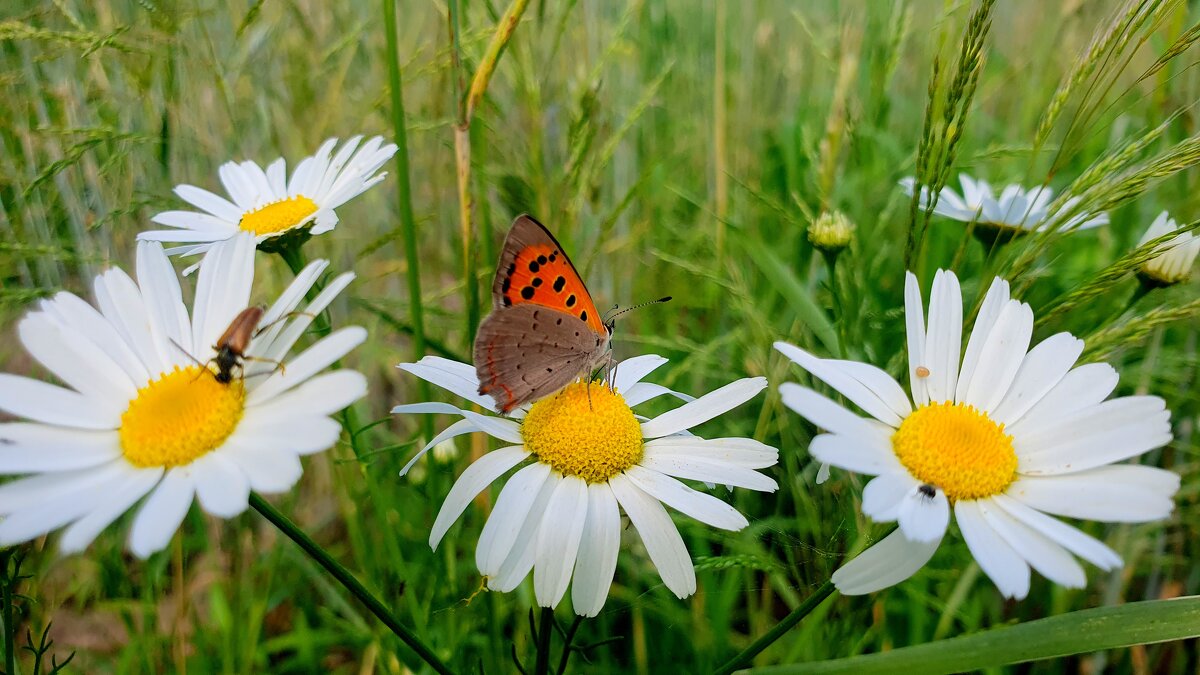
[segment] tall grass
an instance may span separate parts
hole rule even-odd
[[[902,289],[906,266],[927,281],[936,267],[955,266],[970,304],[1000,272],[1041,317],[1036,339],[1067,329],[1089,340],[1088,358],[1110,360],[1122,373],[1120,391],[1162,394],[1172,410],[1176,441],[1145,459],[1184,475],[1177,514],[1165,524],[1085,526],[1126,558],[1126,568],[1108,575],[1089,568],[1088,588],[1069,591],[1036,576],[1028,601],[1004,602],[953,535],[923,572],[883,594],[829,601],[758,657],[758,665],[871,653],[1083,608],[1200,593],[1200,484],[1196,282],[1153,292],[1133,302],[1138,237],[1162,208],[1184,223],[1197,220],[1197,10],[1180,1],[946,3],[930,0],[741,3],[641,0],[626,2],[396,2],[315,3],[55,1],[7,3],[0,19],[0,314],[2,369],[44,376],[20,349],[12,325],[38,298],[65,289],[87,295],[92,274],[110,264],[130,265],[134,238],[158,211],[180,207],[170,189],[185,182],[216,190],[216,168],[229,158],[298,160],[329,136],[365,133],[407,138],[407,153],[385,183],[345,208],[337,230],[309,242],[307,252],[359,277],[332,312],[335,323],[366,325],[372,338],[347,360],[372,380],[353,439],[309,460],[300,486],[276,504],[372,589],[456,671],[502,673],[533,656],[530,587],[502,596],[483,590],[472,558],[487,504],[472,505],[435,553],[426,545],[429,525],[478,438],[427,457],[403,480],[396,473],[433,430],[386,414],[393,404],[423,400],[416,381],[391,367],[423,351],[467,360],[504,226],[527,210],[555,229],[602,306],[674,295],[672,303],[631,314],[617,327],[618,357],[653,351],[672,359],[657,381],[696,395],[744,374],[812,382],[769,349],[774,339],[904,372]],[[140,563],[125,553],[122,524],[103,535],[84,556],[59,557],[53,536],[28,547],[19,621],[36,632],[50,624],[51,652],[88,672],[366,672],[400,673],[419,664],[414,654],[255,513],[222,522],[193,509],[179,535],[181,576],[167,552]],[[663,587],[637,538],[627,533],[610,600],[599,617],[578,627],[574,672],[713,670],[805,601],[850,554],[883,533],[857,509],[861,481],[842,472],[820,487],[806,445],[817,431],[783,409],[773,391],[700,432],[752,436],[781,448],[778,494],[731,494],[752,525],[741,533],[716,532],[682,517],[676,520],[697,564],[698,594],[681,602]],[[961,171],[1000,183],[1046,184],[1111,213],[1111,226],[1073,235],[1057,229],[985,251],[962,225],[923,212],[895,186],[904,175],[952,187]],[[1195,672],[1196,643],[1175,642],[1032,665],[1029,671]],[[833,279],[805,236],[805,225],[827,208],[843,211],[859,228]],[[268,298],[290,278],[280,261],[263,256],[255,298]]]

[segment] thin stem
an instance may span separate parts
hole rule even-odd
[[[573,651],[573,640],[576,633],[585,618],[581,616],[576,616],[571,626],[567,631],[564,637],[564,644],[558,668],[556,672],[559,675],[564,675],[567,667],[570,656]]]
[[[548,675],[550,668],[550,644],[553,631],[553,608],[545,607],[542,611],[537,633],[537,653],[534,671],[534,675]]]
[[[831,580],[827,581],[794,610],[769,631],[756,640],[748,647],[717,670],[713,675],[728,675],[742,668],[749,666],[753,658],[770,646],[809,614],[836,590]]]
[[[9,566],[13,559],[15,549],[10,548],[0,553],[0,568],[4,577],[2,591],[5,655],[5,672],[9,674],[15,674],[15,630],[13,611],[13,591],[19,571],[19,564],[14,566],[10,575]]]
[[[251,493],[249,501],[251,506],[297,544],[308,555],[319,564],[361,602],[387,627],[437,672],[447,675],[453,672],[416,635],[403,625],[387,606],[363,586],[353,574],[335,560],[293,522],[256,493]]]
[[[403,100],[402,77],[399,62],[395,0],[383,0],[383,8],[389,67],[389,84],[391,92],[393,133],[397,151],[395,157],[399,214],[407,271],[407,281],[410,303],[410,320],[413,343],[413,361],[425,356],[426,346],[419,268],[420,264],[416,238],[416,224],[413,210],[407,141],[405,106]],[[420,400],[425,400],[429,397],[423,394]]]

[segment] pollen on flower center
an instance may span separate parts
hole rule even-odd
[[[1014,479],[1018,461],[1010,435],[1005,434],[1003,424],[997,424],[984,413],[969,405],[946,402],[927,405],[909,415],[892,437],[893,448],[899,460],[916,479],[942,489],[950,500],[982,498],[1003,492]]]
[[[247,212],[243,215],[239,225],[242,230],[251,232],[257,235],[274,234],[288,230],[301,224],[307,218],[317,211],[318,205],[311,199],[302,195],[298,195],[293,197],[277,201],[266,205],[254,211]]]
[[[604,482],[640,461],[643,453],[643,440],[639,423],[621,395],[600,384],[578,382],[568,386],[556,395],[536,402],[522,422],[521,432],[527,449],[542,461],[565,475],[576,475],[589,483]]]
[[[124,457],[137,467],[173,467],[187,464],[220,446],[234,430],[241,419],[244,411],[245,389],[240,379],[227,384],[219,383],[207,369],[194,365],[164,373],[140,389],[122,416],[118,433]]]

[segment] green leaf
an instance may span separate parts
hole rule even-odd
[[[825,312],[820,308],[792,270],[762,241],[751,237],[740,237],[749,257],[783,296],[801,320],[825,346],[831,356],[841,356],[837,335]]]
[[[1200,637],[1200,595],[1173,599],[1138,602],[1117,606],[1088,609],[973,634],[880,653],[826,661],[753,669],[755,674],[846,673],[951,673],[1151,643]]]

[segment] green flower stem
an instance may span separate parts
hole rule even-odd
[[[751,664],[752,659],[780,638],[815,609],[827,598],[834,593],[835,589],[832,581],[827,581],[812,594],[794,610],[769,631],[760,637],[744,650],[715,671],[715,675],[728,675]]]
[[[534,671],[534,675],[548,675],[550,671],[550,643],[554,628],[553,626],[554,620],[553,608],[546,607],[542,608],[541,617],[538,627],[537,642],[537,653]]]
[[[387,627],[421,658],[437,672],[448,675],[453,672],[416,635],[406,628],[385,604],[363,586],[359,580],[288,518],[255,492],[251,493],[249,501],[251,506],[297,544],[307,555],[318,563],[362,603]]]
[[[0,553],[0,569],[3,575],[2,599],[3,609],[5,660],[6,673],[16,673],[15,637],[16,629],[13,612],[14,590],[19,572],[19,562],[13,566],[13,570],[10,575],[9,568],[16,549],[9,548]]]

